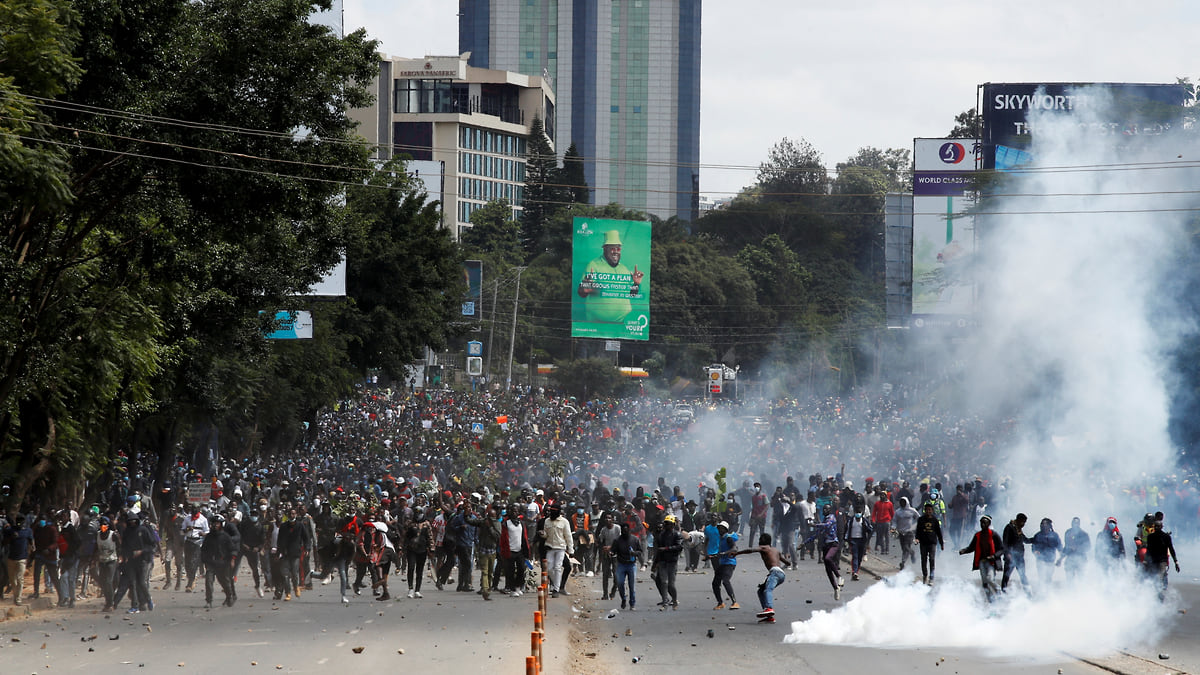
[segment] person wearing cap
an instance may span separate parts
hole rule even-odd
[[[681,536],[676,527],[677,523],[676,518],[672,515],[666,515],[663,519],[660,532],[656,537],[655,557],[653,564],[653,576],[661,598],[657,606],[677,608],[678,604],[677,600],[676,577],[678,559],[683,547]]]
[[[121,563],[129,589],[131,604],[129,613],[133,614],[154,609],[148,581],[149,566],[153,564],[153,555],[156,548],[156,543],[150,531],[140,520],[137,514],[131,511],[125,517],[126,525],[121,534]],[[114,603],[119,603],[120,591]]]
[[[198,504],[193,504],[191,515],[184,518],[180,526],[184,547],[184,561],[187,574],[187,581],[186,592],[193,592],[195,584],[195,579],[201,563],[200,558],[200,551],[204,538],[209,532],[209,522]]]
[[[621,263],[622,245],[618,230],[605,231],[601,256],[589,262],[577,288],[577,293],[585,302],[585,320],[589,322],[621,323],[632,310],[631,299],[641,299],[641,283],[645,274],[635,265],[632,271]]]
[[[119,556],[120,542],[109,518],[102,515],[98,520],[98,531],[95,537],[96,580],[105,602],[102,612],[108,612],[115,610],[115,587]]]
[[[982,585],[986,600],[990,603],[999,590],[994,579],[996,570],[1000,568],[1000,561],[1004,548],[1000,535],[991,529],[991,518],[985,515],[980,518],[980,528],[973,536],[969,544],[958,552],[962,555],[973,553],[972,570],[979,571]]]
[[[212,608],[214,580],[218,583],[225,595],[223,606],[232,607],[237,598],[232,576],[232,563],[235,551],[234,541],[229,533],[225,531],[225,518],[217,513],[210,520],[210,532],[205,536],[201,550],[201,557],[205,567],[205,608]]]
[[[725,521],[721,521],[716,524],[719,535],[717,554],[713,557],[714,578],[712,584],[712,589],[717,602],[714,610],[725,609],[726,606],[722,598],[721,591],[722,585],[730,602],[728,609],[733,610],[741,609],[736,599],[731,580],[736,567],[736,557],[730,553],[736,550],[736,544],[738,540],[738,535],[730,531],[730,525]]]

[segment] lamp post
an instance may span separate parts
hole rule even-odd
[[[514,299],[512,323],[510,335],[510,348],[508,358],[508,362],[506,380],[506,393],[511,388],[512,378],[511,380],[512,363],[514,354],[515,334],[517,314],[517,309],[519,300],[520,282],[521,275],[527,267],[523,266],[517,267],[516,290],[514,295]]]

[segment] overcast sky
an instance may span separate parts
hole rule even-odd
[[[829,168],[866,146],[912,148],[913,137],[940,137],[952,128],[954,115],[976,105],[977,85],[987,82],[1080,82],[1087,81],[1174,82],[1177,77],[1199,76],[1200,3],[1193,0],[1116,1],[1012,0],[1003,3],[937,0],[847,0],[828,4],[790,0],[720,0],[704,3],[702,31],[701,140],[701,191],[718,198],[752,183],[771,146],[783,138],[804,138],[821,152]],[[346,32],[363,26],[389,56],[416,57],[457,53],[457,3],[453,0],[344,0]]]

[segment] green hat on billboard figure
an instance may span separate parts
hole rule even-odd
[[[620,246],[622,245],[619,237],[619,232],[616,230],[610,230],[605,232],[605,239],[603,243],[603,246],[615,245]]]

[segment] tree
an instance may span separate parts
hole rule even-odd
[[[520,222],[513,218],[511,205],[507,200],[501,199],[486,204],[472,213],[471,218],[472,227],[463,231],[460,236],[460,243],[467,258],[486,258],[490,260],[497,271],[518,265],[523,258],[520,235]]]
[[[573,142],[563,157],[563,165],[560,173],[561,177],[559,181],[566,195],[566,201],[578,204],[588,204],[590,200],[590,190],[586,182],[583,160]]]
[[[556,362],[556,368],[551,379],[561,389],[571,395],[583,398],[613,395],[624,384],[618,370],[609,359],[601,358],[590,358],[571,361],[567,360]]]
[[[975,108],[971,108],[956,115],[954,119],[955,125],[947,135],[948,138],[960,138],[977,139],[982,138],[982,117]]]
[[[440,214],[437,201],[426,202],[425,193],[417,191],[405,172],[394,165],[388,175],[348,191],[347,207],[357,224],[347,243],[347,295],[354,299],[341,330],[357,339],[350,347],[351,361],[360,372],[379,367],[393,377],[401,377],[404,367],[422,353],[423,348],[444,349],[455,330],[451,326],[467,288],[462,280],[462,258],[447,229],[440,227]]]
[[[547,224],[549,217],[563,205],[563,191],[558,187],[559,173],[555,153],[546,134],[540,117],[535,117],[531,124],[527,152],[524,197],[522,204],[523,210],[521,221],[523,245],[528,256],[533,257],[543,250]]]
[[[815,195],[825,195],[828,191],[828,176],[820,153],[804,139],[794,141],[786,137],[770,149],[767,161],[761,164],[757,176],[758,187],[765,198],[787,201],[805,201]]]
[[[253,397],[267,351],[258,312],[288,305],[287,298],[309,286],[337,261],[342,243],[339,188],[369,170],[365,150],[350,141],[353,124],[345,112],[370,100],[365,86],[375,69],[375,45],[360,31],[343,38],[308,21],[311,3],[294,0],[188,2],[184,0],[40,2],[21,0],[0,7],[22,22],[23,39],[5,40],[5,110],[21,113],[22,99],[7,95],[14,89],[39,101],[41,127],[31,127],[21,148],[3,140],[0,161],[18,169],[0,178],[0,216],[6,236],[0,268],[0,474],[21,476],[11,499],[19,500],[32,485],[76,490],[126,446],[138,452],[143,441],[171,453],[191,422],[211,421]],[[287,44],[288,60],[278,59],[278,44]]]

